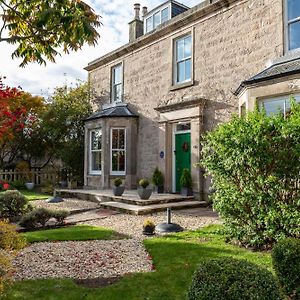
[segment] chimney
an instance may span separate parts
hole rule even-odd
[[[145,17],[145,16],[148,12],[148,9],[145,5],[142,9],[142,16]]]
[[[134,6],[135,15],[133,20],[129,23],[129,42],[132,42],[139,38],[139,37],[143,35],[143,31],[144,27],[143,22],[140,17],[140,4],[136,3]]]

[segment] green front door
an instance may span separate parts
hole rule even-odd
[[[183,133],[181,134],[176,134],[175,137],[175,165],[176,187],[176,192],[180,192],[181,188],[180,182],[180,178],[182,174],[183,169],[187,168],[187,169],[191,170],[191,137],[190,133]]]

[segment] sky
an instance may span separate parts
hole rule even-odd
[[[87,78],[87,72],[83,69],[88,63],[121,46],[128,42],[129,29],[128,24],[134,17],[134,11],[133,7],[134,3],[140,3],[141,7],[146,6],[150,10],[165,2],[165,0],[131,0],[127,1],[123,0],[85,0],[101,17],[102,26],[99,28],[100,38],[96,47],[88,46],[84,46],[79,52],[72,52],[68,55],[63,55],[56,58],[56,63],[47,62],[47,65],[30,64],[23,68],[19,67],[20,59],[12,59],[11,55],[16,47],[3,42],[0,43],[0,76],[6,76],[5,84],[12,86],[21,86],[24,91],[32,93],[34,95],[41,95],[48,98],[53,92],[54,88],[66,84],[70,86],[74,85],[78,79],[85,81]],[[190,7],[198,4],[202,0],[185,0],[178,1]]]

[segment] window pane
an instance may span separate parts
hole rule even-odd
[[[112,171],[117,172],[115,171],[121,172],[125,171],[125,151],[112,151]]]
[[[112,149],[125,149],[125,130],[123,129],[113,129],[112,132]]]
[[[288,19],[291,20],[292,20],[300,16],[300,1],[298,0],[288,0]]]
[[[191,36],[187,37],[184,40],[184,54],[185,58],[190,57],[191,57],[192,41]]]
[[[296,22],[289,25],[289,50],[294,50],[292,49],[300,48],[300,22]]]
[[[113,101],[116,102],[122,102],[122,84],[117,84],[119,85],[115,85],[114,88],[114,97]]]
[[[159,25],[160,25],[161,20],[160,19],[160,12],[156,12],[158,13],[154,14],[153,19],[154,17],[154,28],[155,28]]]
[[[146,20],[146,32],[148,32],[152,30],[153,28],[153,20],[152,16],[150,17]]]
[[[91,134],[92,135],[91,138],[91,149],[93,150],[97,150],[101,149],[101,145],[102,131],[100,130],[96,130],[98,131],[92,131]]]
[[[162,10],[161,15],[161,23],[166,22],[169,18],[169,8],[166,8]]]
[[[182,61],[180,60],[184,59],[184,41],[185,40],[181,39],[177,41],[176,42],[176,49],[177,57],[176,55],[177,61]]]
[[[185,80],[191,80],[191,59],[189,59],[185,61]]]
[[[176,130],[179,131],[186,131],[191,129],[191,124],[189,123],[183,123],[181,124],[177,124],[177,126]]]
[[[262,104],[265,109],[267,115],[278,114],[276,113],[284,112],[284,104],[285,100],[283,99],[279,99],[277,100],[265,101],[264,100]]]
[[[179,83],[185,81],[185,63],[184,61],[177,64],[177,82]]]
[[[96,151],[98,152],[93,152],[91,153],[92,157],[91,168],[92,171],[101,171],[101,151]]]
[[[120,64],[118,67],[117,65],[114,69],[114,84],[117,84],[122,83],[122,67]]]

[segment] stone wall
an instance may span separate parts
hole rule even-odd
[[[107,64],[90,71],[90,79],[101,101],[109,102],[111,66],[123,61],[124,73],[124,88],[125,102],[129,103],[132,110],[140,116],[138,130],[137,177],[150,177],[153,170],[158,165],[159,153],[159,113],[153,109],[164,104],[165,105],[201,98],[208,100],[204,116],[204,130],[211,130],[217,123],[227,121],[233,112],[238,112],[238,99],[232,94],[240,83],[265,68],[267,61],[283,55],[283,23],[282,0],[248,0],[246,1],[238,1],[232,5],[219,11],[201,18],[173,33],[162,37]],[[187,32],[192,32],[194,37],[194,85],[185,88],[172,90],[172,51],[173,39]]]

